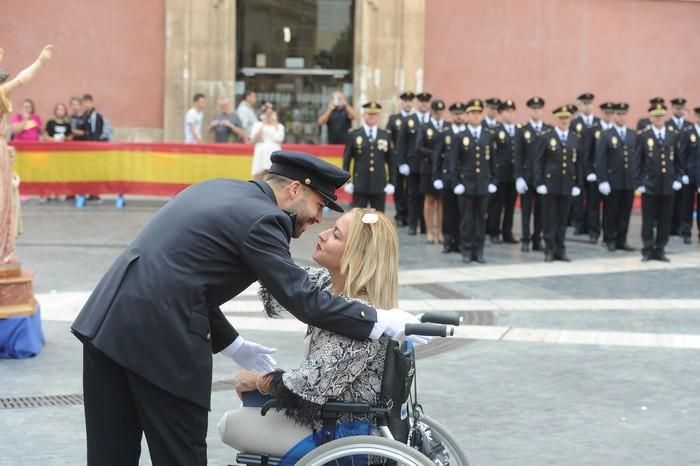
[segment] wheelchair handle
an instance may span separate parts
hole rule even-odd
[[[433,323],[423,323],[419,324],[405,324],[405,336],[414,335],[445,337],[452,336],[454,333],[454,328],[446,325]]]
[[[429,312],[424,314],[420,318],[421,322],[426,323],[431,323],[458,326],[463,323],[463,316],[456,312]]]

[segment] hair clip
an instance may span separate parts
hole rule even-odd
[[[377,214],[375,213],[368,213],[364,214],[361,220],[363,224],[373,224],[377,222],[378,222],[379,218]]]

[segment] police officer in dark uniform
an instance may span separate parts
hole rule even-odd
[[[651,125],[651,121],[649,117],[644,117],[638,120],[637,127],[637,132],[639,133],[644,130],[648,129]],[[649,100],[649,106],[654,106],[657,104],[665,104],[665,99],[661,97],[654,97]]]
[[[552,129],[546,130],[539,139],[534,172],[537,193],[541,195],[543,200],[543,225],[545,244],[545,261],[550,262],[554,260],[569,261],[565,248],[565,238],[568,215],[570,209],[571,197],[578,197],[581,193],[582,181],[582,174],[580,157],[582,145],[581,139],[574,131],[570,131],[571,118],[576,111],[576,107],[572,105],[565,105],[555,109],[553,113],[556,118],[556,126]]]
[[[384,332],[395,335],[407,321],[417,321],[400,311],[386,312],[343,299],[310,285],[306,272],[294,264],[289,251],[289,241],[320,220],[324,206],[340,211],[334,192],[347,181],[349,174],[309,154],[281,151],[272,154],[270,174],[266,182],[214,179],[193,185],[175,196],[149,221],[136,239],[122,252],[98,284],[70,329],[83,343],[83,385],[87,438],[87,465],[138,465],[142,435],[145,431],[153,465],[206,465],[206,439],[212,375],[212,353],[221,352],[245,368],[262,371],[273,369],[274,360],[268,355],[275,350],[243,340],[219,308],[258,279],[284,307],[305,323],[327,329],[355,339],[377,338]]]
[[[684,128],[692,127],[691,123],[685,119],[685,107],[687,99],[680,97],[671,100],[672,110],[672,114],[671,118],[667,120],[666,125],[669,130],[679,136]],[[674,200],[670,234],[674,236],[681,234],[682,215],[682,206],[683,190],[674,193]]]
[[[495,130],[499,123],[497,117],[501,103],[500,99],[493,97],[491,98],[485,99],[486,106],[485,107],[484,117],[482,121],[482,125],[493,130]]]
[[[697,192],[700,181],[698,174],[700,167],[700,123],[686,125],[680,133],[680,147],[679,152],[680,160],[687,178],[681,181],[687,181],[682,190],[683,195],[683,199],[681,211],[681,233],[685,244],[691,244],[691,238],[693,219],[693,213],[695,208],[696,198],[700,199]],[[694,109],[698,123],[700,121],[700,106]],[[698,231],[700,235],[700,214],[697,218]]]
[[[395,182],[394,203],[396,211],[395,219],[399,227],[408,225],[407,218],[407,177],[399,173],[398,168],[399,161],[403,158],[398,152],[398,142],[401,130],[405,125],[407,119],[413,111],[413,103],[415,96],[413,92],[407,91],[399,95],[401,111],[390,116],[387,123],[386,130],[391,135],[391,146],[394,154],[393,161],[394,166],[392,171]]]
[[[643,242],[642,261],[646,262],[652,259],[669,262],[664,250],[669,238],[674,193],[682,189],[682,178],[683,174],[679,155],[677,149],[677,132],[672,132],[664,123],[663,119],[667,111],[666,105],[658,103],[649,108],[651,126],[639,134],[636,152],[636,156],[639,161],[639,167],[637,175],[638,190],[642,193],[642,238]],[[656,237],[653,235],[656,226]]]
[[[634,198],[634,192],[637,186],[636,174],[639,162],[636,157],[635,151],[637,142],[637,133],[626,126],[626,117],[629,107],[628,103],[616,103],[615,108],[615,120],[614,127],[603,132],[598,142],[596,150],[596,173],[599,184],[598,188],[603,197],[603,215],[604,235],[608,250],[612,253],[616,250],[633,251],[634,249],[627,242],[627,235]]]
[[[438,156],[436,150],[442,138],[442,133],[447,131],[447,125],[442,116],[446,106],[441,99],[436,99],[431,102],[431,117],[428,122],[422,125],[419,131],[416,142],[416,155],[419,161],[419,170],[421,178],[421,193],[424,199],[424,205],[423,214],[426,225],[427,239],[428,245],[442,240],[442,205],[441,192],[433,186],[433,169],[434,161]]]
[[[442,201],[443,211],[442,220],[443,242],[442,253],[460,252],[460,216],[458,198],[454,193],[450,185],[453,175],[450,171],[450,167],[456,166],[454,159],[457,146],[461,141],[461,136],[467,130],[464,121],[465,103],[457,102],[450,105],[449,110],[451,114],[452,122],[446,131],[441,133],[441,137],[436,151],[437,155],[434,159],[433,174],[433,185],[435,189],[442,193]]]
[[[592,142],[593,132],[589,130],[599,124],[599,119],[593,113],[593,103],[595,96],[591,93],[583,93],[577,97],[579,104],[579,113],[573,120],[571,126],[571,130],[576,132],[583,141],[583,149],[582,160],[587,161],[596,156],[590,152],[596,150]],[[587,233],[587,211],[586,207],[590,202],[591,199],[599,199],[597,187],[598,185],[594,178],[595,173],[591,171],[586,173],[587,177],[584,183],[584,187],[582,195],[572,199],[571,220],[576,232],[582,233]]]
[[[425,223],[423,217],[423,197],[420,191],[420,183],[419,162],[416,152],[416,139],[420,125],[427,123],[430,117],[430,102],[433,96],[429,93],[422,92],[415,95],[418,102],[418,111],[408,117],[400,132],[398,144],[398,151],[400,155],[399,164],[399,173],[407,178],[407,201],[408,235],[416,235],[420,223],[422,233],[425,228]]]
[[[493,131],[481,124],[482,120],[483,104],[480,99],[473,99],[466,103],[466,109],[468,125],[465,132],[456,144],[455,155],[451,172],[453,176],[452,185],[454,194],[458,196],[461,220],[461,251],[464,263],[469,263],[474,260],[480,263],[486,263],[483,254],[488,195],[497,192],[493,153],[495,146],[495,139]]]
[[[521,129],[523,130],[516,133],[516,153],[514,170],[516,179],[516,191],[520,194],[522,230],[522,251],[527,253],[530,249],[530,240],[532,243],[532,249],[538,251],[542,249],[540,240],[542,231],[542,197],[535,190],[535,182],[534,165],[538,142],[543,132],[553,129],[551,125],[545,124],[542,120],[542,110],[545,104],[545,100],[537,96],[529,99],[526,104],[530,111],[530,119]],[[532,234],[530,234],[530,218],[534,216]]]
[[[379,115],[381,111],[381,105],[376,102],[369,102],[362,106],[363,110],[364,126],[349,133],[349,139],[345,149],[343,161],[343,169],[353,174],[351,182],[344,186],[345,191],[353,196],[353,207],[370,207],[383,212],[385,208],[385,197],[394,193],[392,165],[393,159],[393,153],[390,142],[390,134],[378,128]],[[351,161],[353,166],[351,171]]]
[[[522,129],[514,123],[515,103],[511,100],[501,101],[498,111],[501,123],[495,127],[496,137],[495,141],[496,147],[494,152],[495,174],[497,181],[497,192],[490,196],[488,210],[488,225],[487,230],[492,242],[497,244],[503,242],[513,244],[517,244],[512,232],[514,211],[517,195],[515,188],[514,166],[517,132]]]

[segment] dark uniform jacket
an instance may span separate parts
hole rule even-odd
[[[417,136],[421,125],[418,115],[414,113],[406,117],[399,134],[397,146],[398,156],[397,165],[408,164],[410,168],[411,174],[418,174],[419,170],[419,161],[415,153]]]
[[[583,130],[582,147],[582,161],[581,168],[584,178],[584,182],[587,175],[593,173],[597,173],[596,164],[596,151],[598,143],[604,131],[608,131],[603,128],[603,121],[599,119],[588,128]]]
[[[514,170],[516,147],[516,143],[518,136],[518,132],[523,130],[521,125],[514,125],[514,135],[511,137],[503,124],[499,124],[495,130],[496,137],[495,141],[496,147],[494,152],[495,166],[495,175],[498,182],[510,182],[514,181]]]
[[[609,182],[612,191],[634,190],[638,187],[636,175],[639,163],[635,152],[637,141],[637,133],[628,127],[623,141],[615,127],[603,132],[596,149],[596,174],[598,183]]]
[[[416,155],[419,163],[418,170],[421,176],[432,176],[434,160],[437,158],[437,149],[439,144],[442,139],[442,134],[448,130],[449,124],[443,120],[440,127],[434,124],[432,119],[426,124],[422,125],[418,132],[416,143]]]
[[[679,155],[684,171],[690,178],[690,183],[697,185],[700,180],[700,134],[693,124],[684,128],[680,135]]]
[[[540,137],[535,131],[530,122],[522,126],[521,130],[516,133],[516,153],[514,171],[515,178],[522,177],[532,190],[535,183],[535,167],[534,163],[537,150],[537,144]],[[541,134],[554,128],[550,125],[541,122]]]
[[[537,154],[535,158],[535,186],[546,185],[548,194],[561,195],[570,195],[574,186],[581,188],[581,177],[582,173],[580,156],[582,144],[580,137],[574,132],[568,131],[566,142],[562,143],[555,129],[543,131],[539,140]]]
[[[406,118],[400,113],[390,115],[387,123],[386,130],[390,135],[390,141],[394,156],[395,167],[399,160],[398,143],[401,130],[406,121],[407,116]]]
[[[258,279],[282,305],[303,322],[358,339],[367,339],[376,320],[376,312],[369,307],[337,297],[312,285],[306,272],[294,264],[288,249],[294,225],[291,216],[277,207],[274,193],[268,184],[216,178],[191,186],[166,204],[146,225],[143,230],[116,260],[98,284],[72,326],[72,330],[83,342],[88,341],[117,363],[172,394],[206,408],[210,406],[212,355],[228,346],[238,335],[219,308]]]
[[[450,188],[450,184],[454,178],[454,174],[449,171],[456,166],[454,159],[456,156],[457,143],[461,142],[461,135],[465,134],[466,129],[466,125],[464,125],[465,130],[457,132],[454,129],[454,125],[449,124],[447,131],[442,132],[440,140],[436,148],[436,156],[434,159],[432,181],[439,180],[443,181],[446,190]]]
[[[462,184],[465,188],[465,196],[482,196],[488,194],[488,184],[496,184],[494,158],[495,136],[492,130],[482,127],[480,131],[479,140],[474,139],[467,125],[467,130],[459,136],[456,142],[455,155],[451,161],[453,165],[450,170],[453,176],[450,184],[452,188]]]
[[[655,195],[672,195],[675,191],[671,188],[674,181],[681,181],[683,173],[678,150],[678,133],[671,131],[667,126],[663,142],[658,141],[651,127],[639,133],[635,157],[639,160],[639,166],[636,177],[638,186],[645,186],[646,194]]]
[[[352,181],[355,192],[366,194],[381,194],[388,182],[394,184],[392,167],[393,159],[393,151],[390,144],[390,135],[385,131],[377,128],[375,141],[371,142],[363,126],[350,132],[348,141],[345,148],[343,163],[343,169],[352,173]],[[354,161],[352,171],[350,171],[351,160]]]
[[[650,118],[646,117],[640,119],[637,124],[637,132],[640,133],[644,130],[648,129],[651,125],[651,121]]]
[[[665,124],[667,128],[671,127],[674,132],[679,133],[684,129],[689,127],[693,127],[693,124],[690,122],[685,118],[683,120],[683,124],[681,128],[678,128],[678,127],[672,117],[671,119],[667,120]]]

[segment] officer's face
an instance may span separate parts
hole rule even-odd
[[[487,106],[486,109],[486,115],[491,119],[495,119],[498,113],[497,111],[497,107]]]
[[[581,112],[586,115],[590,115],[593,111],[593,106],[592,102],[586,102],[580,101]]]
[[[454,124],[460,125],[464,123],[464,113],[460,112],[458,113],[452,113],[452,119]]]
[[[345,248],[347,234],[350,226],[351,213],[346,213],[337,219],[332,227],[319,233],[319,239],[312,257],[320,265],[331,271],[339,271],[341,259]]]
[[[626,112],[615,112],[615,124],[618,126],[625,126],[626,124]]]
[[[673,111],[674,115],[678,118],[681,118],[685,116],[684,106],[673,105]]]
[[[401,107],[404,112],[409,112],[412,110],[413,106],[413,100],[402,100],[401,103]]]
[[[500,120],[507,124],[512,124],[514,120],[514,110],[509,109],[505,109],[500,112]]]
[[[657,115],[655,116],[651,116],[650,118],[651,122],[656,128],[661,129],[664,125],[664,123],[665,115]]]
[[[323,197],[315,191],[302,186],[301,183],[295,182],[289,186],[289,198],[288,207],[280,206],[296,215],[296,227],[293,236],[298,239],[309,226],[321,221],[323,209],[326,203]]]
[[[606,123],[610,123],[613,120],[614,112],[606,111],[603,114],[603,119]]]
[[[418,109],[421,113],[425,113],[430,111],[430,103],[428,100],[427,102],[419,101],[418,104]]]
[[[556,124],[559,129],[563,131],[567,131],[570,126],[571,122],[571,118],[572,117],[568,116],[567,117],[563,117],[557,118]]]
[[[530,111],[530,118],[534,121],[540,121],[542,118],[542,108],[532,108]]]
[[[371,127],[377,125],[379,120],[379,114],[377,113],[371,113],[365,112],[364,115],[364,120],[366,125]]]
[[[481,112],[473,111],[474,112],[469,112],[467,116],[469,124],[474,127],[478,126],[482,123],[483,119],[483,115]]]

